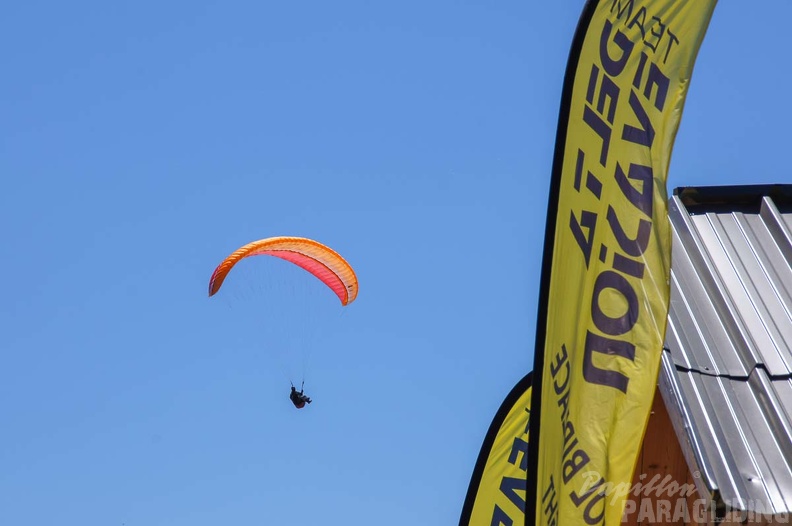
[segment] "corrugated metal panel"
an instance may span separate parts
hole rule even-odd
[[[690,465],[700,471],[699,489],[736,508],[778,514],[792,512],[792,185],[695,188],[678,189],[670,201],[669,212],[673,235],[671,303],[660,387]]]

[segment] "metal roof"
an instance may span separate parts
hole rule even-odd
[[[692,471],[699,471],[698,488],[726,507],[776,515],[792,512],[792,185],[766,185],[758,186],[678,188],[668,203],[672,235],[671,299],[666,343],[659,382],[662,395]]]

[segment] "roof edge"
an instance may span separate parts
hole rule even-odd
[[[673,195],[678,197],[688,210],[700,206],[715,206],[719,205],[759,207],[764,196],[770,197],[779,204],[792,205],[792,184],[769,184],[720,186],[683,186],[674,188]]]

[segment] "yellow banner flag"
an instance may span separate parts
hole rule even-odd
[[[696,56],[715,6],[716,0],[594,0],[587,2],[573,41],[563,90],[550,195],[537,332],[528,487],[525,524],[555,526],[619,524],[637,460],[655,389],[668,313],[670,261],[670,229],[668,224],[666,181],[670,158]]]
[[[528,373],[509,393],[500,407],[489,428],[474,469],[460,519],[459,526],[468,526],[498,524],[516,525],[524,522],[526,487],[528,435],[530,418],[531,386],[532,373]]]

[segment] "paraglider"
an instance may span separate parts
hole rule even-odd
[[[227,257],[215,270],[209,282],[209,296],[211,297],[219,291],[227,275],[240,260],[251,256],[268,255],[280,258],[296,264],[315,276],[331,289],[339,298],[344,307],[355,300],[358,292],[358,283],[354,270],[341,256],[330,248],[314,240],[297,237],[273,237],[250,243],[240,248]]]
[[[290,262],[302,268],[317,278],[335,293],[344,307],[356,300],[358,292],[358,282],[354,271],[344,258],[330,248],[314,240],[300,237],[272,237],[252,242],[243,246],[224,259],[215,269],[209,282],[209,297],[216,295],[229,273],[239,261],[248,257],[262,255],[273,256]],[[312,400],[303,392],[303,388],[298,392],[292,383],[290,399],[296,408],[301,409]]]
[[[293,384],[291,387],[290,399],[296,408],[300,409],[304,407],[306,403],[310,404],[311,400],[308,396],[304,394],[304,390],[301,385],[301,389],[298,393],[296,389]]]

